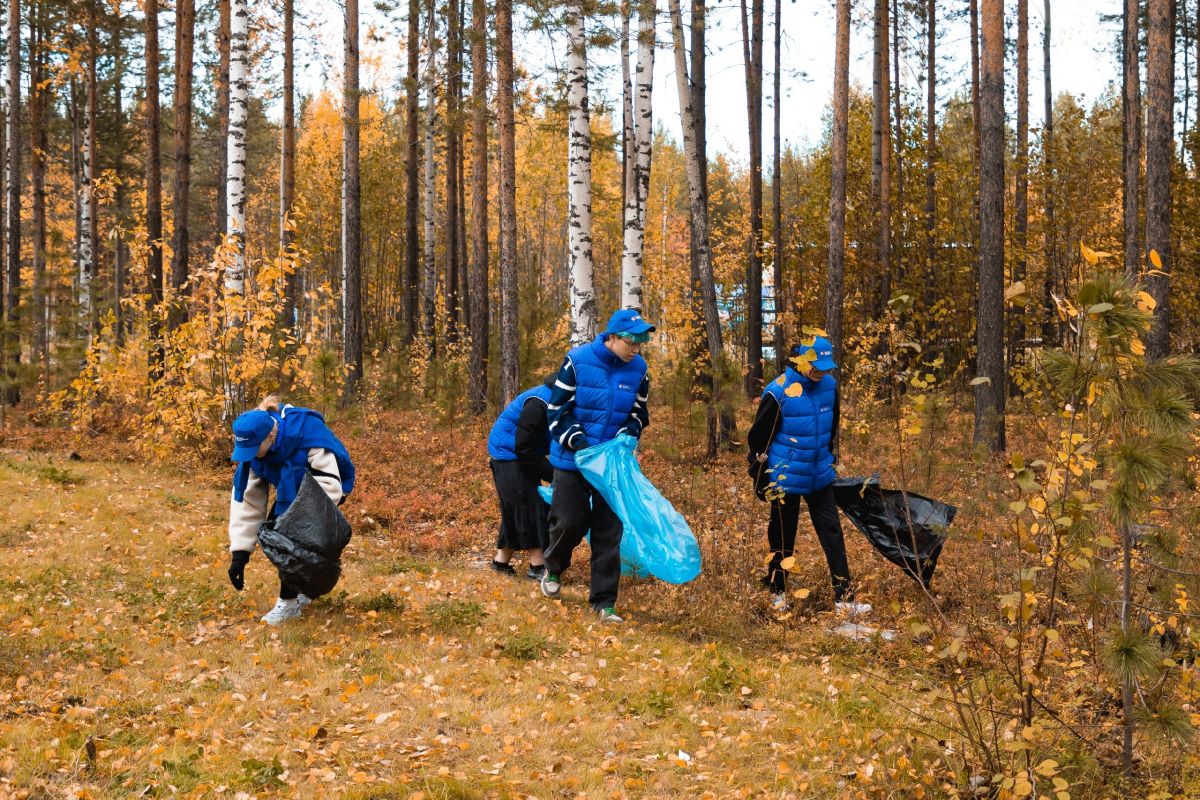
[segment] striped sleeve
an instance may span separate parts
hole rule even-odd
[[[643,377],[638,390],[634,405],[628,419],[621,430],[639,439],[643,431],[649,424],[648,398],[650,386],[649,374]]]
[[[574,413],[576,393],[576,372],[571,359],[566,357],[556,377],[547,409],[548,426],[551,436],[563,447],[569,450],[583,449],[587,444],[582,427],[575,418]]]

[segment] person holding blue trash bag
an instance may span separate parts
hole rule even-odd
[[[549,506],[537,492],[542,481],[553,481],[553,468],[548,459],[550,445],[547,411],[556,375],[549,375],[542,384],[519,394],[500,414],[491,428],[488,440],[490,465],[501,508],[501,520],[491,569],[510,575],[517,574],[510,562],[515,551],[529,551],[529,565],[526,575],[529,579],[540,580],[545,570],[543,552],[549,544]]]
[[[790,608],[785,591],[787,572],[781,565],[794,551],[801,499],[805,504],[830,570],[836,609],[857,614],[870,612],[870,604],[856,602],[846,555],[845,544],[832,485],[836,477],[833,450],[840,421],[840,398],[836,379],[829,373],[836,368],[831,342],[822,336],[814,336],[811,342],[794,346],[787,370],[766,386],[748,437],[749,471],[760,499],[770,500],[771,512],[768,528],[768,540],[772,555],[763,583],[772,594],[772,608],[781,612]]]
[[[281,404],[275,396],[268,396],[258,408],[239,415],[232,424],[235,443],[231,458],[238,465],[234,475],[230,509],[229,532],[231,558],[227,576],[237,591],[243,590],[245,567],[258,541],[259,526],[264,522],[281,517],[295,500],[306,475],[310,474],[334,504],[340,504],[354,487],[355,472],[346,447],[330,430],[318,411]],[[275,626],[301,615],[301,609],[311,601],[285,581],[281,572],[279,598],[276,604],[261,620]],[[274,506],[268,509],[270,487],[276,489]]]
[[[554,467],[553,496],[550,512],[550,544],[545,553],[546,571],[541,580],[541,591],[548,597],[559,597],[562,575],[570,566],[572,553],[590,529],[591,569],[589,601],[603,622],[622,623],[615,611],[621,569],[620,546],[623,526],[613,509],[580,472],[575,462],[575,452],[610,441],[623,432],[638,439],[649,423],[647,366],[639,351],[655,328],[635,308],[615,311],[604,331],[593,340],[569,351],[557,375],[548,409],[551,443],[550,462]]]

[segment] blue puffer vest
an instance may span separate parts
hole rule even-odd
[[[488,451],[491,458],[500,461],[518,461],[515,446],[518,421],[526,401],[535,397],[548,405],[551,395],[551,387],[540,385],[520,394],[501,412],[491,429],[488,440]],[[546,434],[547,448],[550,440],[548,430]]]
[[[589,447],[614,439],[619,430],[627,421],[635,403],[638,390],[647,370],[647,364],[639,354],[627,365],[605,347],[603,333],[592,342],[573,349],[567,354],[575,368],[576,386],[574,417],[583,428]],[[574,453],[561,445],[556,437],[552,437],[550,460],[555,468],[576,471]]]
[[[836,478],[830,446],[833,424],[833,414],[837,388],[836,380],[828,374],[816,383],[789,367],[781,377],[769,383],[762,396],[773,395],[781,410],[780,426],[768,449],[767,465],[774,470],[772,477],[778,484],[779,489],[788,494],[807,494],[828,486]],[[787,389],[794,384],[799,385],[803,391],[799,396],[788,396]]]

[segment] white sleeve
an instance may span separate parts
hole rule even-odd
[[[342,500],[343,495],[341,479],[336,457],[332,451],[322,448],[313,448],[308,451],[308,462],[311,469],[315,471],[313,477],[325,492],[336,505]],[[316,474],[317,472],[326,474]]]
[[[269,491],[267,481],[250,471],[242,502],[238,502],[231,493],[229,532],[230,550],[252,552],[257,544],[257,534],[259,525],[266,520]]]

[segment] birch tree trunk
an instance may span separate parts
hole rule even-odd
[[[245,267],[245,255],[246,195],[245,191],[246,133],[248,102],[248,52],[249,18],[246,0],[230,0],[231,25],[230,46],[230,99],[229,130],[227,142],[227,198],[228,204],[227,227],[228,236],[234,239],[235,254],[225,274],[225,289],[228,294],[244,295]],[[227,323],[234,324],[235,320],[231,317]]]
[[[1056,327],[1057,314],[1052,295],[1059,272],[1057,250],[1057,230],[1055,218],[1055,186],[1054,100],[1052,88],[1051,51],[1051,15],[1050,0],[1044,0],[1043,15],[1044,23],[1043,34],[1044,108],[1042,149],[1045,186],[1043,192],[1045,215],[1044,256],[1045,265],[1043,289],[1043,315],[1042,334],[1044,346],[1050,344]]]
[[[744,389],[749,397],[758,396],[762,387],[762,263],[763,238],[762,231],[763,200],[762,183],[762,120],[763,0],[751,0],[751,14],[747,20],[746,0],[741,0],[741,9],[747,107],[750,169],[750,211],[746,279],[746,311],[747,341]]]
[[[981,140],[980,183],[980,239],[977,323],[978,377],[988,379],[975,384],[974,441],[976,445],[986,445],[992,453],[1005,450],[1005,425],[1006,373],[1004,361],[1003,315],[1004,245],[1004,35],[1004,0],[982,0]]]
[[[20,43],[21,25],[19,0],[9,0],[7,9],[6,74],[5,94],[7,111],[7,133],[6,137],[7,155],[7,257],[6,261],[7,289],[2,302],[4,317],[11,327],[10,332],[0,339],[0,357],[4,363],[7,377],[14,377],[20,354],[19,339],[17,330],[21,257],[21,159],[20,98],[21,54]],[[15,385],[10,385],[6,401],[11,403],[19,399],[19,394],[14,398]]]
[[[836,11],[835,58],[833,100],[833,119],[831,149],[831,187],[829,237],[829,260],[826,299],[826,329],[834,348],[836,359],[840,364],[844,348],[843,339],[843,304],[845,265],[845,238],[848,146],[849,53],[851,0],[837,0]]]
[[[625,190],[623,255],[622,260],[622,307],[641,309],[643,305],[642,286],[646,213],[651,172],[653,125],[652,101],[656,13],[655,0],[643,0],[638,7],[638,49],[635,76],[636,98],[631,116],[630,140],[632,144],[631,165],[628,184]]]
[[[515,163],[515,130],[513,84],[512,0],[496,0],[497,107],[500,143],[500,215],[499,248],[500,354],[501,358],[500,373],[501,405],[507,405],[516,395],[519,388],[518,290],[516,276],[516,239],[517,231],[515,205],[516,184]]]
[[[160,135],[158,16],[157,0],[145,0],[144,9],[145,43],[145,154],[147,252],[147,313],[149,320],[150,351],[149,356],[149,379],[152,384],[162,377],[164,356],[160,310],[163,300],[163,276]]]
[[[1174,161],[1174,73],[1175,11],[1174,0],[1148,0],[1147,74],[1148,103],[1146,125],[1146,248],[1149,261],[1146,283],[1148,291],[1156,301],[1152,326],[1146,341],[1147,358],[1158,359],[1168,355],[1170,342],[1170,290],[1168,275],[1173,269],[1171,238],[1171,172]]]
[[[97,273],[97,230],[94,185],[96,178],[96,111],[97,97],[96,74],[96,0],[89,0],[87,10],[87,33],[85,75],[85,105],[81,161],[81,184],[78,198],[81,221],[78,274],[80,329],[86,333],[88,348],[92,346],[96,325],[96,312],[92,295],[92,282]],[[12,297],[10,286],[10,302]]]
[[[193,50],[195,15],[194,0],[176,0],[176,32],[174,153],[175,157],[173,214],[173,242],[171,276],[171,284],[174,296],[169,317],[169,327],[172,331],[188,318],[187,290],[186,286],[189,276],[189,216],[191,161],[192,90]]]
[[[405,343],[410,344],[417,333],[418,322],[419,264],[419,157],[418,140],[419,130],[418,117],[420,110],[419,60],[420,48],[419,22],[420,18],[420,0],[409,0],[407,35],[407,68],[405,84],[406,96],[406,146],[405,261],[406,293],[404,306],[405,332]]]
[[[424,142],[424,257],[422,334],[426,340],[426,346],[435,352],[435,325],[437,281],[437,271],[435,258],[436,242],[435,213],[435,184],[436,176],[434,130],[437,122],[436,111],[436,20],[434,0],[427,0],[426,31],[427,50],[425,76],[425,90],[426,96]]]
[[[347,369],[342,405],[346,407],[356,400],[363,373],[363,335],[361,277],[362,271],[361,254],[359,85],[359,35],[358,0],[345,0],[344,56],[343,131],[342,240],[342,274],[344,363]]]
[[[471,107],[472,181],[472,255],[470,263],[470,320],[471,348],[469,366],[469,405],[472,414],[481,414],[486,410],[488,390],[489,312],[488,128],[489,124],[488,93],[487,12],[486,0],[472,0],[471,55],[472,91]]]
[[[594,289],[592,242],[592,159],[586,52],[586,24],[581,6],[574,3],[566,21],[569,44],[567,63],[568,125],[568,218],[569,291],[571,308],[570,342],[575,346],[588,342],[596,336],[596,313]]]
[[[781,12],[782,0],[775,0],[774,15],[775,26],[773,48],[774,55],[773,76],[773,146],[772,181],[772,222],[773,238],[772,253],[773,275],[773,305],[774,311],[773,340],[776,372],[782,372],[786,347],[782,322],[784,291],[784,273],[786,246],[782,220],[781,128],[781,74],[782,70],[781,49]]]
[[[1142,120],[1140,79],[1139,0],[1125,0],[1123,13],[1122,60],[1123,73],[1122,96],[1122,148],[1123,158],[1122,197],[1124,244],[1124,267],[1127,276],[1136,277],[1141,269],[1141,251],[1139,245],[1139,189],[1141,161],[1141,132]]]
[[[228,231],[228,199],[227,194],[228,172],[228,147],[230,107],[231,20],[230,0],[217,0],[219,21],[218,26],[218,77],[216,90],[219,138],[218,147],[219,175],[217,190],[217,242],[218,246]]]

